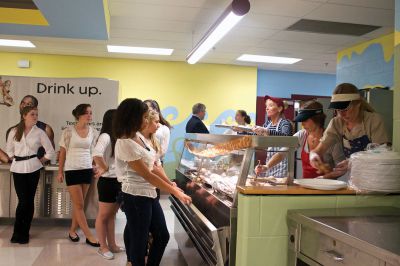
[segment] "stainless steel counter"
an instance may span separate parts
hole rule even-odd
[[[72,203],[65,183],[59,183],[56,178],[58,169],[58,165],[48,165],[43,168],[35,196],[35,209],[34,218],[70,219],[72,216]],[[8,164],[0,164],[0,218],[5,221],[14,219],[16,206],[18,201],[13,183],[12,175],[9,170],[11,166]],[[90,224],[93,224],[94,219],[96,218],[98,207],[98,197],[96,185],[97,183],[97,179],[93,178],[85,203],[85,212]]]
[[[312,210],[292,210],[288,212],[288,222],[290,234],[289,241],[289,259],[290,265],[373,265],[381,266],[387,265],[400,265],[400,209],[391,207],[378,207],[374,208],[359,208]]]

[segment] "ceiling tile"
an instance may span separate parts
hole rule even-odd
[[[351,23],[355,23],[368,25],[383,26],[394,26],[394,10],[378,9],[352,6],[332,4],[325,4],[313,11],[303,18],[331,21]]]

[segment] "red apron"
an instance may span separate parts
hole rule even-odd
[[[313,168],[310,163],[309,156],[309,152],[308,154],[305,150],[305,146],[307,142],[308,134],[307,134],[302,148],[301,155],[302,164],[303,174],[303,178],[315,178],[321,175],[317,173],[317,169]]]

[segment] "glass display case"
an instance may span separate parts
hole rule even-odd
[[[192,204],[188,206],[184,205],[171,195],[171,207],[176,216],[175,229],[175,236],[181,251],[189,265],[235,265],[237,202],[237,185],[266,185],[287,184],[293,182],[295,151],[298,141],[296,137],[260,136],[226,135],[198,134],[186,134],[180,162],[176,170],[176,183],[185,193],[192,197]],[[257,159],[260,153],[267,153],[274,149],[286,154],[287,166],[285,178],[277,178],[269,176],[254,176],[254,166],[258,164]]]

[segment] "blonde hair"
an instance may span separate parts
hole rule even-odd
[[[161,147],[159,142],[156,137],[155,133],[151,133],[150,136],[150,138],[153,148],[156,152],[157,153],[161,153]],[[154,110],[150,110],[146,118],[148,120],[148,124],[149,123],[154,120],[158,118],[159,120],[159,114],[158,112]]]

